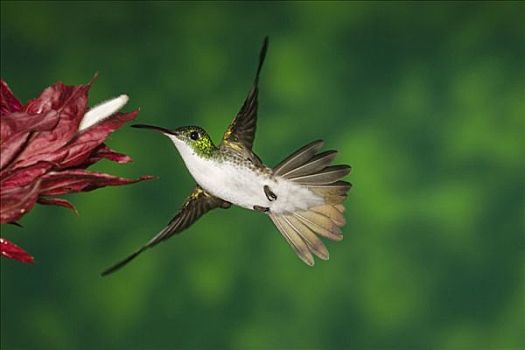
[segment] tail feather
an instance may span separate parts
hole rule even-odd
[[[350,173],[351,169],[348,165],[338,165],[334,166],[329,166],[318,172],[310,174],[289,178],[295,182],[306,185],[313,184],[319,185],[328,184],[332,184],[337,181],[344,177]]]
[[[341,228],[346,222],[343,214],[345,210],[343,203],[352,184],[340,180],[351,172],[351,167],[346,165],[330,165],[336,155],[337,151],[328,151],[317,154],[324,143],[321,141],[315,141],[303,147],[288,157],[273,169],[274,175],[279,176],[305,186],[323,199],[324,204],[292,213],[280,214],[271,213],[268,215],[296,253],[307,265],[314,266],[313,254],[324,260],[328,260],[329,252],[319,236],[332,240],[339,241],[343,238]]]
[[[345,199],[346,199],[348,190],[351,188],[351,184],[345,181],[337,181],[331,184],[320,185],[316,184],[307,186],[310,190],[324,198],[325,204],[338,205],[342,204]]]
[[[311,229],[319,235],[332,240],[339,241],[343,239],[342,232],[339,226],[338,226],[332,221],[328,218],[320,214],[316,213],[312,211],[305,211],[301,212],[293,213],[296,217]]]
[[[336,209],[333,205],[324,205],[316,207],[315,207],[311,209],[312,211],[323,215],[331,219],[337,226],[341,227],[345,225],[346,221],[344,217],[340,211]]]
[[[329,253],[326,247],[322,241],[309,227],[305,225],[294,216],[285,216],[286,221],[301,237],[305,242],[313,254],[323,260],[329,260]]]
[[[276,216],[270,215],[270,217],[279,230],[301,260],[310,266],[314,266],[314,260],[312,255],[307,245],[304,241],[291,226],[285,221],[283,216]]]
[[[296,168],[302,165],[311,159],[320,149],[324,143],[322,140],[318,140],[304,146],[285,159],[280,163],[276,166],[273,169],[274,174],[281,176],[287,172]]]
[[[338,151],[328,151],[318,154],[313,157],[308,161],[302,165],[282,175],[288,178],[293,178],[305,175],[309,175],[317,172],[323,169],[330,164],[335,157]]]

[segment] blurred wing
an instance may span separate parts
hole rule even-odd
[[[203,215],[212,209],[220,207],[223,208],[230,208],[230,203],[209,194],[197,185],[188,197],[180,210],[174,218],[170,221],[168,225],[148,242],[139,249],[129,256],[106,270],[101,274],[104,276],[112,273],[124,266],[139,255],[144,251],[167,239],[176,234],[181,232],[190,226]]]
[[[258,85],[259,77],[266,55],[268,44],[268,37],[265,37],[259,56],[259,62],[252,89],[245,100],[240,110],[226,131],[223,137],[223,141],[227,143],[242,143],[246,148],[251,149],[254,141],[256,128],[257,118],[258,94]]]

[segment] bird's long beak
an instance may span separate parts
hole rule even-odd
[[[151,125],[141,124],[134,124],[130,126],[136,128],[142,128],[155,130],[162,133],[166,135],[169,135],[178,136],[178,133],[175,131],[171,130],[161,127]]]

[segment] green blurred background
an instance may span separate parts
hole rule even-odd
[[[101,72],[89,98],[92,104],[125,92],[132,98],[125,110],[142,108],[137,121],[171,127],[198,123],[218,141],[249,90],[263,36],[270,35],[270,47],[261,82],[259,120],[255,151],[272,166],[304,143],[322,137],[327,147],[340,150],[338,162],[351,164],[355,170],[349,179],[354,185],[347,206],[346,238],[340,243],[328,243],[332,258],[311,268],[302,264],[267,218],[238,208],[213,211],[183,234],[152,250],[114,276],[101,278],[99,272],[143,243],[168,222],[194,183],[168,139],[126,126],[108,139],[109,146],[131,155],[136,162],[122,166],[103,161],[93,169],[131,177],[149,174],[160,176],[160,180],[68,196],[81,212],[79,217],[62,208],[38,206],[21,221],[25,228],[2,227],[2,235],[24,247],[38,259],[34,267],[3,259],[1,263],[1,348],[6,349],[339,348],[516,349],[525,347],[524,263],[525,55],[524,4],[512,3],[118,3],[1,2],[1,74],[22,101],[26,101],[57,80],[79,85]]]

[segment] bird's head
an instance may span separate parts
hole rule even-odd
[[[156,126],[141,124],[135,124],[131,127],[140,128],[145,128],[158,131],[169,137],[181,153],[189,151],[194,153],[202,157],[210,157],[217,148],[213,143],[210,137],[205,130],[197,126],[185,126],[172,130]]]

